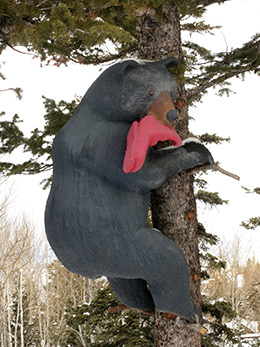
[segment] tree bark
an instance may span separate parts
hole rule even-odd
[[[169,180],[164,186],[152,192],[151,197],[152,214],[154,227],[158,229],[182,248],[188,262],[190,274],[190,283],[191,297],[199,307],[201,301],[200,288],[200,268],[198,248],[196,206],[193,188],[193,177],[183,173]],[[175,55],[178,59],[182,59],[180,24],[180,18],[176,7],[172,1],[163,6],[162,12],[158,17],[154,9],[147,9],[146,14],[139,22],[137,27],[139,47],[139,57],[143,59],[158,60]],[[161,313],[156,311],[155,346],[165,347],[168,346],[189,346],[196,347],[201,345],[201,338],[199,330],[196,330],[194,324],[190,324],[178,317],[177,319],[170,319]],[[182,117],[175,125],[176,130],[183,139],[188,137],[188,108],[186,100],[186,92],[183,84],[181,82],[178,87],[177,101],[177,105],[181,106],[178,110]]]

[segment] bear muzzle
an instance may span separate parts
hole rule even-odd
[[[168,126],[172,126],[173,122],[178,119],[178,115],[177,110],[176,110],[174,105],[169,91],[163,91],[159,96],[148,109],[147,114],[154,116],[158,121],[164,125]]]
[[[171,109],[167,112],[166,116],[167,120],[172,123],[176,120],[178,119],[178,114],[176,109]]]

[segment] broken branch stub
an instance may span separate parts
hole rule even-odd
[[[188,174],[194,174],[203,171],[211,170],[214,171],[218,171],[223,174],[228,176],[239,181],[240,179],[240,177],[239,176],[228,171],[220,167],[218,162],[216,162],[216,163],[205,166],[196,167],[192,169],[187,171]]]

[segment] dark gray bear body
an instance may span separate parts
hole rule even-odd
[[[168,91],[174,99],[176,92],[176,83],[166,68],[177,63],[173,58],[168,60],[141,65],[133,61],[127,61],[114,65],[101,74],[87,92],[76,112],[55,137],[53,148],[53,160],[54,166],[52,186],[46,208],[45,221],[47,237],[58,258],[71,271],[90,278],[96,278],[103,275],[108,277],[112,287],[122,302],[131,307],[146,310],[157,310],[180,315],[191,321],[195,321],[195,316],[199,311],[190,299],[189,288],[189,273],[185,258],[180,248],[172,241],[156,230],[146,227],[150,190],[159,187],[169,178],[183,171],[199,165],[213,162],[211,155],[205,147],[197,143],[188,143],[183,146],[159,151],[149,148],[144,165],[139,171],[127,174],[122,170],[128,132],[133,122],[143,117],[162,92]]]

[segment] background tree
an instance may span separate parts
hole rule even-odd
[[[188,121],[188,106],[201,99],[208,89],[213,86],[220,86],[220,93],[228,92],[226,81],[234,76],[243,76],[248,70],[259,74],[259,34],[255,36],[240,48],[214,54],[192,42],[181,42],[180,34],[182,29],[192,32],[207,32],[214,29],[199,19],[208,6],[217,3],[224,3],[224,0],[147,1],[119,1],[91,1],[85,2],[59,1],[1,2],[1,48],[14,47],[18,44],[26,46],[31,54],[37,55],[48,62],[53,61],[58,65],[72,60],[81,63],[96,63],[108,61],[132,55],[147,59],[160,59],[174,54],[183,62],[177,73],[179,84],[179,93],[176,101],[181,118],[176,127],[182,138],[189,136]],[[182,174],[169,182],[152,196],[152,208],[154,225],[181,246],[189,262],[190,272],[191,294],[195,302],[200,303],[200,269],[197,244],[197,233],[198,227],[193,189],[193,179],[190,175]],[[36,129],[31,138],[26,138],[20,131],[17,117],[10,122],[2,122],[2,153],[11,153],[16,147],[23,146],[34,155],[32,159],[18,166],[8,162],[2,163],[2,171],[6,173],[33,173],[50,168],[49,162],[39,161],[48,151],[47,133]],[[161,345],[200,345],[200,334],[184,321],[166,319],[158,313],[156,317],[156,344]],[[108,39],[113,43],[109,52],[106,45]],[[191,15],[191,24],[184,20]],[[57,130],[64,122],[56,124]]]
[[[83,277],[69,272],[61,263],[54,259],[53,254],[48,251],[49,247],[45,247],[46,253],[42,252],[42,246],[36,239],[33,227],[24,219],[15,221],[8,217],[7,208],[9,201],[7,196],[0,205],[0,323],[0,347],[50,346],[65,346],[72,333],[72,327],[68,326],[66,313],[67,309],[72,311],[83,305],[88,306],[99,288],[104,286],[106,279],[100,279],[92,283]],[[69,319],[73,319],[73,313]],[[103,319],[101,317],[95,319]]]
[[[113,311],[120,303],[108,284],[98,291],[94,299],[91,303],[86,303],[75,306],[68,306],[66,310],[66,321],[68,329],[70,332],[65,344],[76,345],[79,343],[84,346],[102,346],[106,347],[111,346],[115,347],[120,346],[154,346],[153,325],[154,320],[153,316],[132,310],[120,311]]]
[[[24,313],[24,284],[31,276],[29,265],[34,257],[35,245],[33,230],[29,223],[24,219],[21,221],[13,221],[8,218],[7,211],[8,198],[3,200],[0,206],[0,290],[1,294],[0,299],[0,336],[1,346],[25,346],[25,327],[28,323],[27,318],[28,311]]]
[[[250,220],[244,221],[241,224],[241,226],[248,230],[253,230],[260,226],[260,217],[258,216],[256,217],[252,217],[248,219]],[[251,190],[247,188],[243,187],[247,194],[249,193],[260,194],[260,188],[258,187],[257,187],[252,190]]]
[[[259,304],[260,300],[259,281],[259,263],[254,258],[247,258],[248,248],[246,253],[242,248],[242,241],[237,236],[232,242],[224,244],[223,242],[219,251],[226,264],[225,268],[217,269],[210,269],[210,279],[202,283],[202,289],[203,293],[206,297],[208,311],[213,310],[213,315],[207,315],[207,321],[211,323],[209,327],[209,337],[213,332],[211,328],[215,326],[219,332],[218,339],[214,338],[213,343],[219,341],[217,345],[221,345],[225,340],[226,343],[235,342],[245,343],[247,333],[255,333],[255,339],[247,342],[249,346],[257,346],[260,332],[259,325]],[[223,323],[220,325],[220,320]]]

